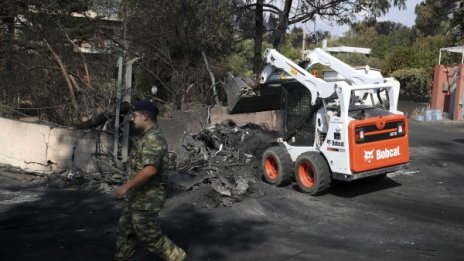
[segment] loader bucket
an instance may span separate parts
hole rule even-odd
[[[256,112],[272,110],[281,110],[281,99],[282,91],[280,86],[273,87],[269,86],[263,86],[257,90],[255,90],[240,77],[230,77],[225,84],[225,90],[227,95],[228,111],[231,114]]]

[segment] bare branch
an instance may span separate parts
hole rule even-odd
[[[279,15],[281,15],[283,11],[281,10],[277,7],[273,5],[269,4],[263,4],[263,7],[267,8],[266,11],[269,11]],[[255,3],[253,4],[248,4],[243,6],[237,7],[240,9],[245,9],[254,10],[255,7],[256,9],[257,4]]]
[[[70,94],[70,96],[74,110],[75,110],[75,115],[77,116],[79,111],[79,107],[76,100],[75,94],[73,89],[73,85],[65,65],[61,58],[56,52],[46,39],[43,39],[43,43],[44,42],[51,53],[55,60],[58,64],[61,70],[63,76],[67,83]]]
[[[69,73],[69,77],[71,81],[72,82],[74,87],[80,92],[84,91],[81,89],[76,81],[74,76],[70,74]]]
[[[310,20],[314,20],[316,16],[328,18],[331,17],[335,17],[335,19],[342,19],[348,15],[349,15],[355,2],[353,1],[338,0],[320,1],[310,1],[306,0],[306,1],[301,2],[298,13],[289,19],[289,24],[293,24],[302,22],[306,22]]]
[[[84,68],[85,72],[85,74],[87,77],[88,78],[83,81],[89,88],[93,89],[92,85],[91,84],[90,76],[87,62],[85,57],[83,53],[69,36],[68,32],[67,32],[66,28],[62,27],[61,24],[57,24],[60,29],[64,32],[65,36],[69,43],[71,43],[74,48],[74,49],[78,51],[83,61]],[[77,89],[81,89],[78,86],[76,81],[72,78],[71,78]]]
[[[210,66],[206,55],[203,49],[201,53],[202,54],[206,67],[210,75],[211,79],[211,85],[213,89],[214,98],[215,98],[216,105],[218,105],[220,104],[219,99],[217,94],[216,83],[215,77],[213,72]]]

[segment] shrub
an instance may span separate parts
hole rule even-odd
[[[400,69],[393,72],[391,76],[395,78],[399,81],[401,85],[400,92],[400,99],[408,100],[413,101],[418,101],[422,102],[429,101],[431,97],[432,87],[432,75],[427,69],[423,68],[410,68],[408,69]]]
[[[382,68],[382,72],[387,75],[390,74],[395,71],[399,70],[403,68],[409,68],[413,67],[414,56],[415,56],[416,51],[409,47],[398,47],[391,52],[387,53],[384,60],[383,61]]]

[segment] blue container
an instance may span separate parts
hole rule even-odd
[[[432,121],[432,110],[426,110],[425,115],[425,121]]]
[[[432,116],[431,114],[432,120],[433,121],[441,121],[442,119],[442,114],[441,110],[437,109],[435,109],[430,111],[432,111]]]

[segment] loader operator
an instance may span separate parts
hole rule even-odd
[[[117,235],[115,260],[129,260],[134,253],[136,237],[144,243],[149,251],[168,261],[183,261],[187,254],[162,233],[159,224],[159,213],[163,205],[165,197],[165,176],[168,170],[168,150],[166,140],[157,126],[157,119],[158,109],[155,104],[149,101],[139,101],[134,104],[131,119],[135,128],[143,130],[144,134],[137,140],[131,153],[129,161],[127,182],[115,190],[114,196],[119,199],[125,198],[125,204],[119,222],[119,230]]]

